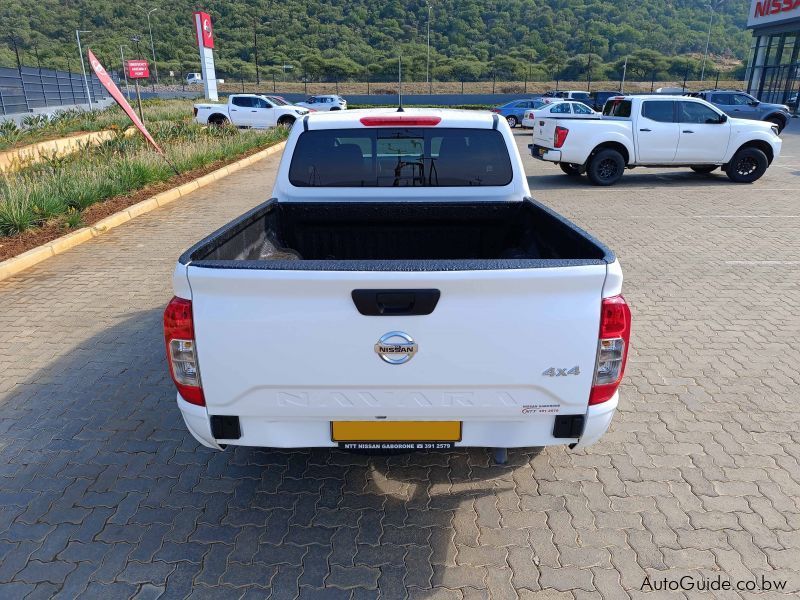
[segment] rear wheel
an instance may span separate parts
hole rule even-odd
[[[295,118],[290,116],[284,116],[279,119],[277,123],[279,127],[280,126],[290,128],[292,127],[295,121]]]
[[[719,167],[716,165],[695,165],[690,167],[694,172],[704,174],[711,173]]]
[[[733,181],[739,183],[751,183],[756,181],[766,172],[769,162],[764,152],[757,148],[751,147],[745,147],[736,152],[727,167],[726,172],[729,178]]]
[[[516,116],[511,115],[507,117],[506,117],[509,127],[514,128],[518,125],[519,122]]]
[[[622,177],[625,167],[625,161],[621,153],[613,149],[604,149],[595,154],[590,160],[587,169],[587,175],[592,184],[600,186],[609,186],[614,184]]]
[[[222,115],[216,114],[210,117],[208,123],[213,126],[220,127],[227,125],[229,121],[227,117]]]
[[[576,177],[581,175],[581,169],[579,165],[572,163],[559,163],[559,166],[563,172],[567,175],[572,177]]]
[[[778,133],[780,134],[784,128],[785,128],[786,124],[785,120],[784,120],[779,117],[769,117],[765,121],[776,125],[778,128]]]

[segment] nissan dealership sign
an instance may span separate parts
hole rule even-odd
[[[750,11],[747,24],[748,28],[758,27],[766,25],[775,24],[789,20],[797,19],[800,20],[800,0],[752,0]]]

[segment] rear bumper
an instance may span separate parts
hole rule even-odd
[[[588,407],[583,433],[580,438],[553,438],[554,416],[542,416],[532,419],[504,420],[464,420],[462,428],[462,440],[456,443],[456,447],[493,447],[508,448],[574,444],[578,447],[586,447],[598,441],[608,429],[618,404],[618,392],[610,400],[600,405]],[[190,432],[203,446],[219,450],[228,445],[283,448],[318,447],[336,447],[338,443],[331,441],[331,428],[329,419],[316,420],[312,418],[280,421],[265,417],[245,417],[240,420],[242,437],[236,440],[217,440],[212,436],[210,421],[206,408],[188,403],[178,393],[177,402],[185,423]]]
[[[540,160],[552,162],[561,162],[561,158],[562,154],[560,150],[555,150],[534,144],[530,144],[529,147],[530,148],[532,157]]]

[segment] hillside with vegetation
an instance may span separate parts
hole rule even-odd
[[[708,0],[430,0],[431,75],[437,80],[520,79],[581,79],[590,68],[592,79],[615,78],[627,56],[630,79],[668,78],[696,74],[705,48],[709,17]],[[396,77],[398,55],[402,54],[405,73],[410,80],[425,80],[428,6],[424,0],[280,0],[208,0],[203,4],[214,20],[218,77],[256,79],[256,50],[261,78],[275,75],[323,81],[354,79],[390,80]],[[149,58],[148,23],[141,9],[159,8],[151,16],[160,75],[199,70],[192,18],[196,0],[149,1],[140,3],[105,0],[4,0],[0,5],[0,20],[9,34],[0,39],[0,66],[16,66],[15,43],[23,64],[47,67],[79,69],[74,29],[91,30],[81,38],[109,68],[119,68],[121,43],[130,58],[138,52],[132,36],[142,36],[138,53]],[[714,16],[710,47],[713,63],[709,69],[735,70],[747,54],[750,36],[744,29],[749,0],[726,0]]]

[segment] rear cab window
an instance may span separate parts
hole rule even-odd
[[[299,137],[292,156],[289,173],[290,184],[297,187],[443,187],[504,186],[511,183],[513,176],[512,165],[503,135],[498,130],[455,128],[385,128],[367,129],[338,129],[305,131]]]
[[[603,115],[606,116],[615,117],[630,118],[632,109],[632,104],[631,100],[621,99],[610,99],[605,103],[603,110]]]

